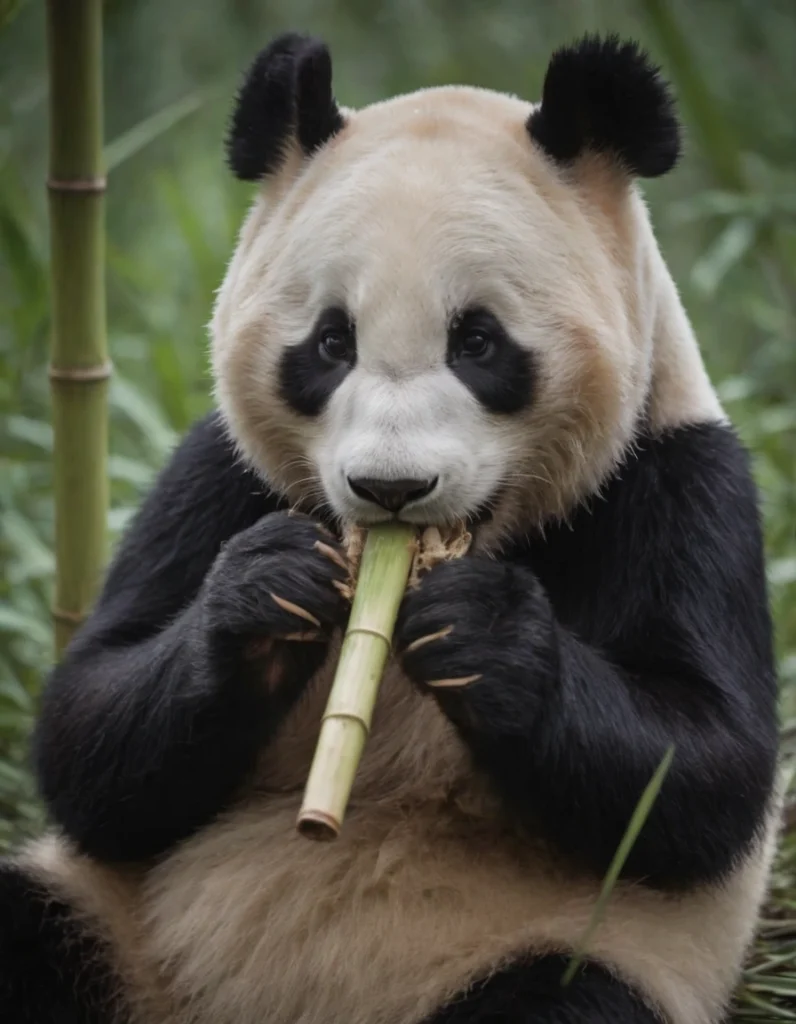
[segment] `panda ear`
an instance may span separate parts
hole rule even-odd
[[[654,177],[667,173],[675,164],[680,154],[680,130],[674,102],[667,84],[660,76],[660,71],[634,42],[621,43],[617,35],[604,38],[585,36],[578,44],[554,52],[545,76],[541,104],[528,119],[527,128],[532,138],[557,162],[569,164],[588,151],[613,156],[630,175]]]
[[[242,180],[255,181],[278,170],[282,165],[291,141],[295,139],[308,157],[343,128],[344,120],[332,93],[332,66],[329,52],[323,41],[294,33],[280,35],[258,54],[245,76],[237,97],[226,142],[228,163],[235,176]]]

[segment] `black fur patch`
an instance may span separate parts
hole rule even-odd
[[[278,511],[281,503],[237,460],[215,413],[193,428],[159,478],[124,539],[95,610],[46,684],[35,743],[41,790],[54,818],[86,852],[107,860],[134,861],[154,856],[206,824],[232,800],[263,746],[326,655],[329,629],[344,622],[349,607],[331,583],[346,574],[313,546],[323,536],[310,520]],[[298,604],[321,622],[319,642],[269,642],[269,638],[313,629],[311,624],[276,604],[271,593]],[[249,661],[252,640],[267,641],[261,658]]]
[[[75,920],[69,907],[48,893],[13,864],[0,861],[0,1020],[9,1024],[122,1024],[129,1019],[118,999],[119,989],[103,944]]]
[[[568,964],[566,957],[552,955],[511,966],[493,975],[489,980],[475,985],[466,993],[428,1018],[424,1024],[529,1024],[651,1024],[660,1024],[660,1019],[647,1007],[633,990],[596,964],[585,963],[568,986],[563,987],[561,981]]]
[[[437,565],[403,601],[397,628],[397,649],[453,625],[451,634],[404,654],[406,672],[438,701],[519,819],[541,829],[567,854],[602,876],[610,863],[637,802],[671,743],[676,756],[657,802],[626,863],[625,876],[659,887],[684,888],[724,876],[745,852],[760,826],[772,790],[778,742],[776,681],[756,493],[744,450],[728,427],[706,423],[643,440],[600,497],[577,512],[568,525],[548,525],[544,535],[505,553],[501,561],[476,556]],[[432,689],[434,680],[481,676],[468,686]]]
[[[669,88],[647,56],[634,42],[622,42],[614,35],[605,39],[587,36],[576,45],[558,50],[552,57],[545,76],[541,106],[531,114],[527,124],[530,135],[554,160],[569,164],[585,151],[611,154],[619,160],[630,174],[645,177],[657,177],[674,168],[680,152],[680,130],[674,103]]]
[[[254,181],[278,170],[284,160],[286,148],[293,137],[297,138],[304,154],[311,155],[343,128],[344,120],[332,93],[332,67],[328,48],[319,40],[293,32],[278,37],[257,56],[247,73],[238,95],[227,139],[227,153],[229,166],[239,179]]]
[[[284,401],[298,413],[308,416],[315,416],[320,414],[333,393],[356,363],[356,350],[355,329],[346,312],[339,308],[331,308],[323,312],[307,338],[300,344],[288,347],[283,352],[279,368],[280,393]],[[333,361],[323,357],[320,347],[324,336],[328,331],[350,340],[345,359]]]
[[[517,413],[529,405],[533,397],[534,369],[531,354],[516,343],[493,314],[483,309],[469,309],[455,317],[449,329],[447,357],[448,364],[459,379],[489,411],[501,414]],[[468,340],[479,337],[490,345],[481,356],[468,353]]]

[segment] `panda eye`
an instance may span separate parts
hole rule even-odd
[[[349,360],[350,347],[348,338],[343,334],[335,330],[328,330],[323,333],[319,344],[319,348],[322,356],[329,362],[340,362]]]
[[[455,362],[464,360],[482,363],[490,361],[500,346],[501,330],[494,317],[485,310],[476,309],[466,311],[456,316],[450,325],[449,340],[449,357]]]
[[[330,365],[350,364],[354,357],[355,347],[353,326],[348,322],[343,322],[341,317],[334,317],[335,322],[322,325],[319,331],[317,345],[318,352],[324,362]]]
[[[467,358],[474,359],[481,359],[485,358],[492,353],[495,343],[488,333],[488,332],[482,329],[470,329],[463,337],[460,344],[460,355]]]

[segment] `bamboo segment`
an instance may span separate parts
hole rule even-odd
[[[107,396],[109,369],[106,339],[104,261],[104,182],[102,163],[102,0],[47,0],[47,28],[50,77],[50,159],[49,178],[52,328],[50,380],[53,407],[56,574],[54,610],[57,654],[63,650],[92,603],[105,562],[108,495],[107,464]]]
[[[369,529],[365,542],[350,616],[297,823],[298,831],[306,837],[319,840],[332,840],[339,834],[356,772],[369,730],[379,685],[389,655],[397,613],[406,588],[416,548],[416,530],[407,524],[391,523]]]

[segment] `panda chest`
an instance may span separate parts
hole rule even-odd
[[[386,668],[377,697],[370,730],[352,791],[352,802],[366,801],[405,800],[414,796],[423,800],[443,798],[451,788],[461,784],[470,771],[466,752],[454,729],[432,698],[422,695],[405,676],[397,660],[391,659]],[[313,678],[260,758],[256,789],[264,793],[289,793],[301,791],[305,785],[316,746],[339,655],[339,642],[332,646],[326,662]]]

